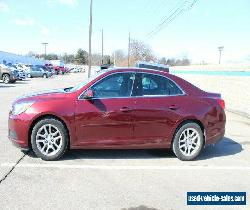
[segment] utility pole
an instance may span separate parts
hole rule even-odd
[[[103,58],[104,54],[103,53],[104,48],[103,47],[103,28],[102,31],[102,59],[101,64],[103,64],[104,59]]]
[[[130,65],[130,40],[131,42],[130,37],[130,33],[129,31],[128,44],[128,68]]]
[[[47,48],[48,43],[45,42],[41,44],[44,45],[44,51],[45,49],[44,54],[45,55],[44,58],[46,58]]]
[[[114,50],[114,56],[113,54],[114,58],[114,68],[116,65],[116,52]]]
[[[221,62],[221,56],[223,49],[224,51],[224,46],[220,46],[219,48],[218,46],[219,54],[219,65]]]
[[[91,46],[92,30],[92,0],[90,0],[90,15],[89,30],[89,57],[88,64],[89,62],[88,69],[88,78],[90,78],[91,72],[92,59]]]

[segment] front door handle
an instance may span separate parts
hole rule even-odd
[[[128,112],[132,111],[132,109],[128,107],[123,107],[119,110],[122,112]]]
[[[170,110],[178,110],[179,108],[179,107],[175,105],[172,105],[168,107]]]

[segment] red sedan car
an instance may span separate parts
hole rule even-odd
[[[124,69],[109,70],[75,87],[37,93],[17,99],[13,104],[9,116],[9,139],[16,145],[24,149],[32,149],[36,155],[44,160],[56,160],[63,156],[67,149],[134,149],[171,148],[177,157],[182,160],[193,160],[199,155],[203,147],[208,144],[213,144],[224,137],[226,117],[224,110],[224,103],[219,94],[205,92],[186,81],[178,77],[165,72],[134,68]]]

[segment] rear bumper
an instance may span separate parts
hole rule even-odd
[[[225,134],[225,129],[224,129],[219,133],[218,133],[215,135],[206,139],[206,145],[213,144],[215,144],[222,140]]]

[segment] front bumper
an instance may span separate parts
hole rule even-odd
[[[8,137],[11,142],[16,146],[22,149],[23,150],[28,150],[29,148],[29,142],[28,144],[29,138],[28,139],[29,133],[29,120],[26,119],[27,116],[24,112],[23,114],[17,115],[13,115],[9,114],[8,129]]]
[[[18,79],[18,75],[12,74],[10,76],[10,80],[13,81],[17,80]]]
[[[19,73],[18,75],[18,79],[21,80],[27,79],[26,78],[26,74],[24,73]]]

